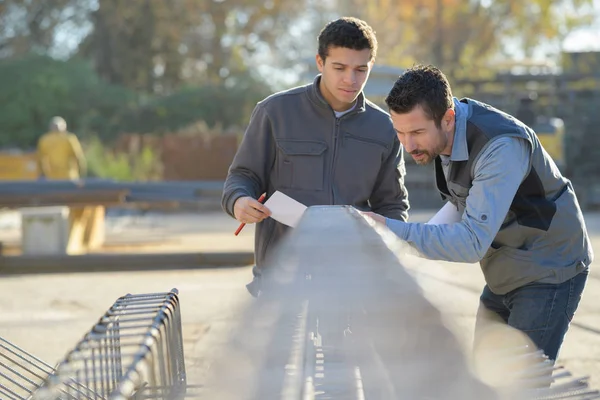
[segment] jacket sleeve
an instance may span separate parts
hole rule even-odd
[[[40,177],[44,177],[45,175],[45,168],[46,160],[45,162],[46,155],[44,149],[44,140],[45,136],[42,136],[38,141],[36,151],[36,159],[38,170],[38,176]]]
[[[384,161],[381,168],[370,199],[371,210],[388,218],[404,221],[408,221],[408,212],[409,206],[407,190],[404,183],[404,179],[406,172],[402,148],[398,138],[394,136],[394,143],[391,152]]]
[[[253,112],[243,138],[231,165],[224,185],[221,202],[223,208],[230,216],[234,217],[233,208],[236,200],[244,196],[250,196],[256,199],[267,190],[270,174],[275,158],[275,144],[273,139],[271,122],[263,105],[259,102]]]
[[[80,176],[82,177],[87,174],[87,162],[81,145],[77,137],[73,134],[69,134],[68,138],[68,142],[71,150],[72,155],[76,161],[78,166]]]
[[[466,208],[460,222],[440,225],[417,223],[405,223],[388,219],[385,224],[401,239],[405,240],[427,259],[472,263],[481,261],[500,229],[521,184],[528,173],[531,159],[531,147],[525,139],[505,137],[494,140],[487,148],[482,151],[475,165],[473,181],[466,200]]]

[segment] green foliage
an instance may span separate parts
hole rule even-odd
[[[68,42],[75,40],[80,36],[85,34],[85,27],[81,28],[88,19],[88,13],[94,2],[77,0],[1,0],[0,5],[0,58],[19,57],[33,52],[39,54],[53,54],[59,56],[67,55],[71,50]]]
[[[147,97],[142,104],[141,97],[125,87],[107,84],[99,78],[88,63],[77,59],[60,61],[44,56],[31,55],[25,58],[0,61],[0,105],[0,147],[34,148],[38,138],[47,130],[47,124],[51,117],[59,115],[66,119],[69,129],[83,139],[94,135],[108,142],[123,133],[151,133],[160,134],[174,131],[199,121],[205,121],[209,127],[219,126],[226,128],[245,125],[257,101],[267,96],[271,92],[264,84],[247,73],[232,77],[220,84],[207,84],[200,86],[184,88],[168,96]]]
[[[158,97],[138,109],[133,109],[124,115],[120,125],[126,132],[145,133],[155,133],[159,134],[176,131],[198,121],[203,121],[211,128],[218,125],[225,129],[236,126],[245,126],[256,103],[258,101],[270,94],[268,88],[250,76],[241,76],[235,86],[229,87],[225,85],[208,84],[198,87],[191,87],[185,88],[169,96]]]
[[[97,72],[109,82],[122,85],[140,92],[171,94],[187,83],[218,82],[247,70],[252,64],[252,55],[263,46],[274,49],[278,46],[281,37],[288,36],[290,24],[294,21],[302,20],[302,11],[307,2],[303,0],[271,0],[267,2],[240,0],[214,1],[168,1],[160,0],[138,1],[114,1],[99,1],[97,9],[89,12],[91,30],[78,47],[79,54],[94,61]],[[290,49],[285,45],[277,58],[286,57]]]
[[[149,146],[144,146],[137,154],[131,154],[115,151],[109,148],[105,145],[96,137],[91,137],[84,145],[84,151],[88,164],[88,175],[91,177],[112,179],[120,181],[147,181],[160,179],[162,170],[160,155]]]
[[[111,121],[136,98],[132,92],[125,89],[105,84],[99,80],[89,63],[80,60],[58,61],[46,56],[31,55],[20,59],[0,61],[0,102],[3,106],[0,110],[0,147],[10,146],[33,147],[40,135],[46,131],[48,122],[54,115],[59,115],[66,119],[70,130],[77,133],[93,130],[106,123],[99,120]]]

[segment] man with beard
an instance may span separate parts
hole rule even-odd
[[[553,161],[543,148],[533,130],[522,122],[499,110],[475,100],[454,98],[448,81],[440,70],[432,66],[415,66],[399,76],[386,100],[397,135],[405,150],[419,164],[435,163],[436,185],[446,204],[458,217],[455,222],[436,224],[410,223],[369,213],[371,217],[385,224],[400,238],[406,241],[425,257],[431,259],[480,264],[486,283],[481,296],[475,335],[477,341],[490,319],[498,320],[524,332],[551,360],[555,360],[584,288],[593,254],[580,207],[570,181],[563,177]]]

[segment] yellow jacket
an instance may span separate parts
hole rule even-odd
[[[37,147],[37,155],[39,170],[42,175],[48,179],[56,179],[60,180],[65,179],[76,180],[86,173],[86,161],[79,141],[75,135],[69,132],[56,132],[47,132],[39,139]]]

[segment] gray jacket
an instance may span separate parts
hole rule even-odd
[[[250,196],[256,199],[264,192],[269,196],[278,190],[307,206],[318,205],[351,205],[361,210],[371,210],[394,219],[406,220],[409,206],[404,180],[404,161],[401,147],[388,114],[365,98],[361,93],[353,110],[338,119],[319,91],[320,75],[311,84],[277,93],[258,103],[254,110],[239,149],[230,167],[223,191],[222,206],[229,215],[234,216],[233,207],[236,200],[243,196]],[[255,257],[258,270],[262,266],[269,251],[289,228],[268,217],[256,226],[255,243]]]

